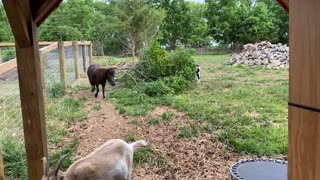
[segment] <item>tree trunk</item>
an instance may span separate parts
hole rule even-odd
[[[136,37],[134,32],[132,35],[132,49],[133,63],[135,63],[136,53]]]

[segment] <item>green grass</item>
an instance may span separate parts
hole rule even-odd
[[[264,155],[287,154],[287,136],[288,132],[287,127],[288,75],[288,70],[271,70],[261,67],[248,67],[244,65],[230,66],[224,64],[231,55],[212,55],[200,56],[194,56],[197,64],[200,64],[202,72],[201,83],[194,86],[190,89],[181,94],[170,94],[160,97],[149,97],[144,94],[142,90],[126,88],[121,87],[110,93],[111,99],[116,105],[120,113],[132,116],[144,116],[151,110],[160,105],[166,105],[185,113],[191,118],[205,121],[205,125],[198,127],[199,131],[204,131],[211,132],[219,136],[221,140],[235,148],[240,153]],[[192,128],[188,126],[182,128],[179,137],[186,138],[195,136],[197,133],[192,134]],[[162,120],[171,118],[164,113],[161,117]]]
[[[196,125],[192,124],[189,126],[183,126],[180,130],[179,134],[178,135],[179,138],[188,139],[192,138],[193,137],[197,137],[200,131],[199,127]]]
[[[149,121],[148,119],[148,124],[152,125],[156,125],[160,124],[160,119],[156,117],[151,118]]]
[[[100,103],[96,104],[94,104],[92,108],[94,110],[100,110],[102,108]]]
[[[72,122],[77,121],[81,121],[87,118],[88,112],[83,108],[85,104],[83,104],[86,99],[87,98],[82,99],[80,98],[68,97],[64,97],[66,98],[56,99],[55,98],[54,103],[51,103],[48,107],[47,112],[48,118],[57,119],[63,121]]]
[[[173,117],[174,114],[170,112],[165,112],[161,114],[161,116],[162,120],[166,121],[170,121]]]
[[[136,141],[136,136],[133,134],[128,134],[127,138],[125,139],[129,142],[133,142]]]
[[[134,153],[134,155],[133,160],[135,165],[138,166],[144,163],[151,163],[152,161],[152,157],[153,151],[151,147],[144,147],[137,149]]]

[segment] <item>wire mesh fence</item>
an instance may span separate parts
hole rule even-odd
[[[14,136],[22,140],[23,139],[22,118],[20,99],[19,85],[18,74],[17,68],[16,67],[0,75],[0,137]],[[45,92],[47,96],[49,103],[51,98],[55,96],[56,90],[61,87],[62,82],[60,76],[60,69],[59,52],[57,48],[43,54],[42,53],[43,63],[43,69],[45,88]],[[75,70],[75,66],[73,52],[73,46],[65,46],[64,50],[65,54],[66,85],[71,85],[76,79]],[[85,75],[84,67],[83,65],[82,46],[78,46],[79,54],[78,56],[79,66],[81,76]],[[86,56],[85,67],[86,69],[89,65],[89,58],[88,47],[86,44],[85,49]]]

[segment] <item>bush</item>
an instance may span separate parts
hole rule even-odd
[[[5,48],[7,47],[3,47],[2,49],[1,47],[2,55],[3,62],[5,62],[15,58],[16,57],[15,48],[9,47]]]
[[[63,97],[65,93],[65,87],[63,83],[55,83],[57,82],[50,84],[46,89],[48,98],[56,98]]]
[[[158,81],[151,82],[146,84],[145,87],[144,91],[146,95],[153,97],[156,96],[162,96],[166,94],[174,93],[174,90],[166,85],[162,80],[156,80]]]
[[[163,79],[163,81],[165,84],[167,86],[172,89],[173,89],[174,93],[179,93],[185,90],[190,86],[190,82],[185,79],[186,78],[179,76],[181,77],[175,76],[169,76],[171,77],[167,77]]]
[[[19,140],[11,136],[7,136],[3,138],[1,142],[2,144],[2,153],[3,157],[4,167],[5,174],[8,179],[12,179],[16,178],[21,179],[27,179],[27,170],[26,153],[22,141]]]
[[[168,54],[165,50],[161,48],[159,43],[153,40],[150,47],[146,48],[142,55],[140,59],[140,68],[144,73],[148,77],[153,80],[158,80],[156,79],[172,76],[183,76],[186,80],[190,81],[194,80],[195,74],[195,65],[194,61],[191,56],[192,53],[190,49],[182,48],[176,49],[178,50],[173,51]]]

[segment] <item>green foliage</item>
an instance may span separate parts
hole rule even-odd
[[[144,93],[149,96],[153,97],[157,96],[161,96],[175,92],[173,90],[165,84],[162,80],[158,80],[156,81],[155,81],[148,83],[144,86]]]
[[[149,124],[154,125],[158,125],[160,123],[160,119],[156,117],[151,118],[148,122]]]
[[[46,91],[48,98],[59,98],[64,96],[65,92],[65,87],[63,83],[56,82],[52,82],[49,87],[48,85],[46,88]]]
[[[16,57],[15,48],[9,47],[5,48],[7,47],[1,47],[1,53],[3,62],[4,62],[14,59]]]
[[[195,74],[195,65],[194,61],[191,56],[191,49],[180,48],[167,54],[167,52],[161,48],[159,42],[153,41],[149,47],[145,49],[141,58],[141,62],[147,62],[142,64],[146,67],[142,68],[146,71],[144,73],[151,79],[155,80],[159,78],[167,77],[172,76],[180,76],[184,77],[188,81],[194,80]]]
[[[82,100],[78,98],[66,97],[67,98],[59,99],[55,100],[55,103],[49,104],[47,111],[46,111],[49,118],[65,121],[69,122],[76,121],[81,121],[87,118],[88,113],[87,111],[83,109],[83,100]]]
[[[133,134],[129,134],[126,139],[127,139],[128,142],[132,142],[136,141],[136,136]]]
[[[188,139],[193,137],[198,136],[199,132],[200,131],[198,126],[193,124],[191,124],[190,127],[186,126],[182,127],[179,134],[178,135],[179,139],[180,138]]]
[[[94,110],[100,110],[101,108],[101,104],[99,102],[98,104],[94,104],[92,108]]]
[[[2,151],[2,153],[4,165],[4,170],[6,178],[15,179],[13,178],[24,179],[28,179],[27,170],[27,166],[25,149],[21,140],[19,140],[11,136],[1,137]]]
[[[144,147],[137,149],[134,153],[133,161],[135,165],[139,165],[138,166],[144,163],[148,163],[151,162],[152,158],[152,155],[153,151],[151,147]]]
[[[166,121],[170,121],[173,117],[174,114],[170,112],[165,112],[161,114],[161,116],[162,120]]]

